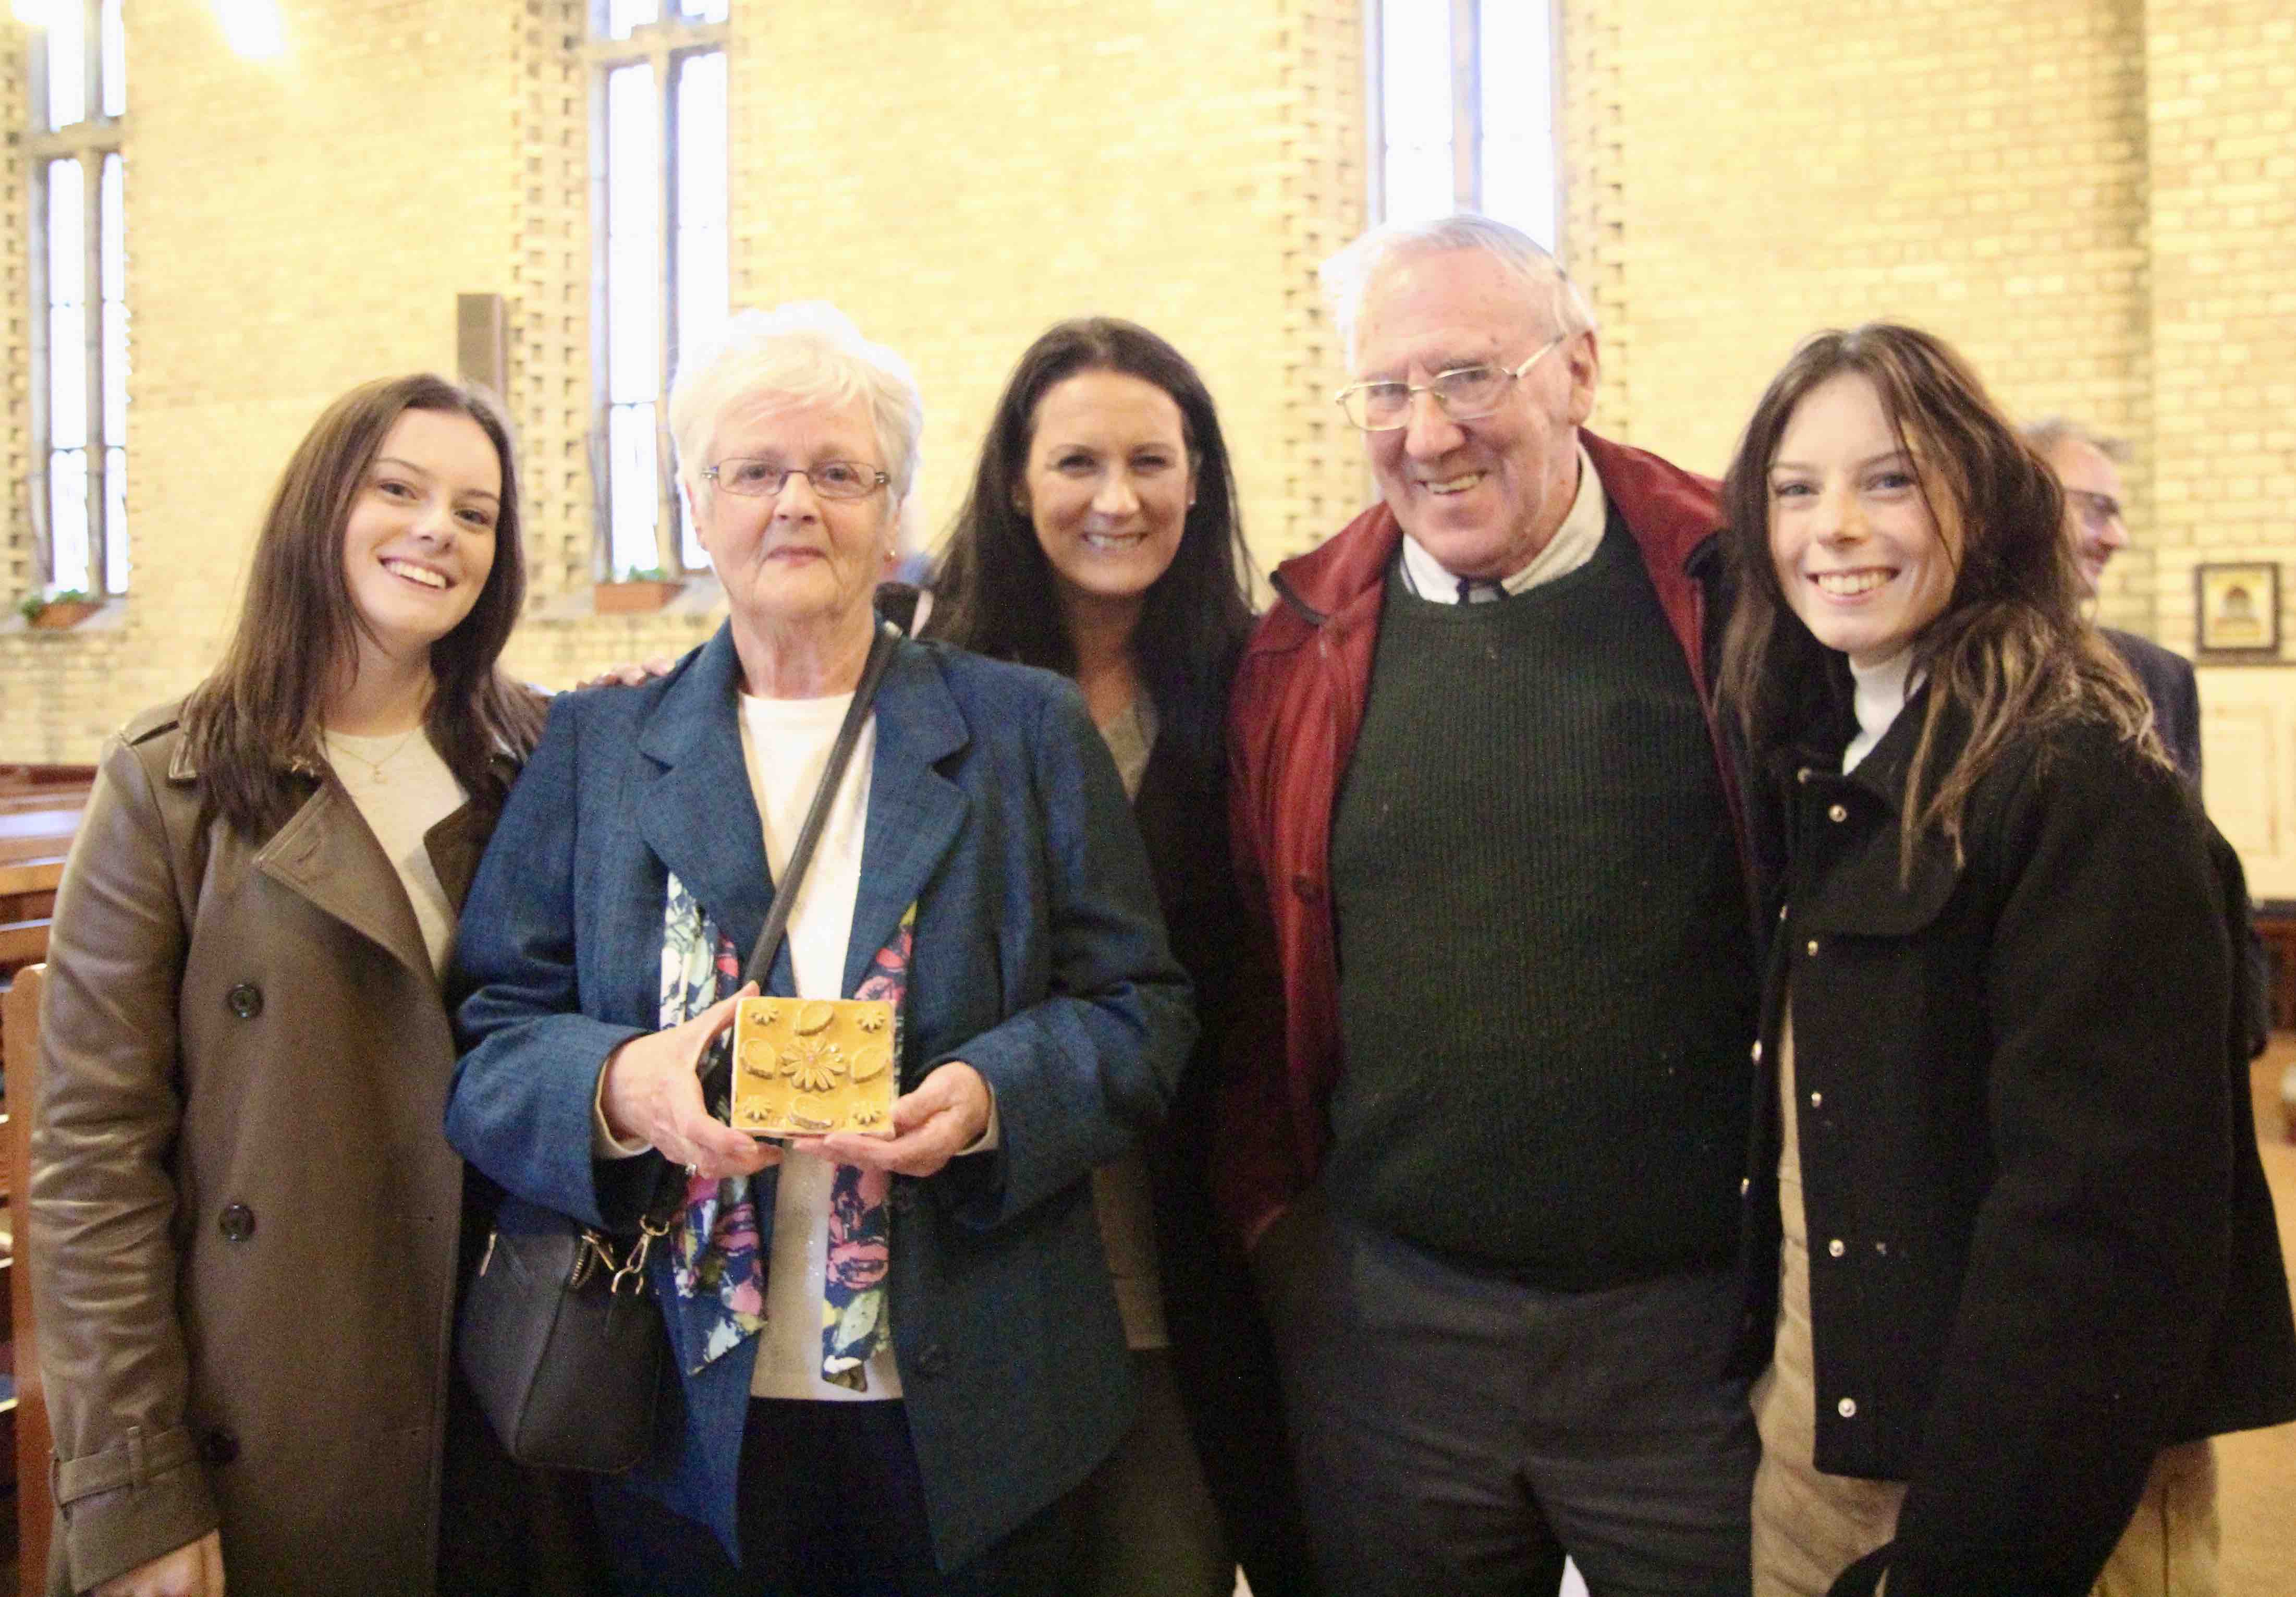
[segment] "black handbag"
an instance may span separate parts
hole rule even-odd
[[[617,1238],[553,1210],[512,1198],[504,1200],[463,1297],[456,1328],[456,1360],[488,1421],[510,1456],[526,1465],[617,1474],[633,1468],[650,1450],[668,1347],[667,1330],[645,1270],[651,1249],[675,1224],[686,1184],[683,1171],[666,1162],[635,1237]],[[881,627],[747,969],[762,987],[833,798],[899,635]],[[704,1054],[703,1070],[726,1052],[720,1046]]]

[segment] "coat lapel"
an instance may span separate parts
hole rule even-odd
[[[881,684],[876,705],[875,742],[861,876],[841,991],[849,995],[860,982],[871,961],[891,940],[908,905],[918,899],[958,834],[969,807],[962,790],[933,767],[969,742],[969,730],[929,650],[905,641]]]
[[[255,856],[254,868],[386,950],[435,987],[437,977],[414,914],[396,871],[346,790],[328,778]]]
[[[668,685],[639,733],[639,749],[659,768],[650,781],[641,773],[639,791],[633,795],[640,834],[656,856],[682,880],[746,960],[764,922],[773,891],[762,850],[762,831],[744,762],[738,721],[738,663],[728,627],[718,629],[685,671]],[[775,987],[782,989],[788,979],[786,949],[776,954]]]

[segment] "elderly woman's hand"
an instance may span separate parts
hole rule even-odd
[[[600,1102],[609,1132],[619,1142],[642,1141],[670,1160],[711,1179],[749,1175],[780,1160],[780,1150],[733,1129],[707,1112],[698,1075],[700,1061],[713,1039],[734,1025],[739,1001],[758,992],[754,981],[688,1020],[669,1028],[634,1039],[615,1051],[606,1062]]]
[[[985,1081],[974,1068],[957,1060],[939,1065],[913,1091],[897,1099],[890,1108],[894,1136],[884,1138],[844,1133],[791,1143],[828,1160],[917,1177],[931,1175],[979,1140],[988,1128],[992,1099]]]

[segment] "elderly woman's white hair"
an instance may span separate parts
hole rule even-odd
[[[1511,226],[1476,213],[1464,212],[1431,221],[1388,224],[1365,233],[1322,265],[1318,278],[1350,361],[1354,356],[1355,331],[1365,291],[1373,279],[1390,263],[1409,257],[1477,249],[1496,260],[1522,283],[1527,293],[1549,305],[1557,334],[1594,331],[1597,324],[1590,304],[1552,255],[1529,236]]]
[[[766,397],[800,407],[834,407],[861,399],[872,418],[895,502],[906,502],[915,479],[923,414],[921,395],[908,364],[890,348],[865,340],[851,319],[829,303],[816,300],[784,303],[770,311],[749,310],[736,314],[678,373],[670,390],[668,420],[677,449],[679,477],[697,497],[709,485],[700,477],[726,412],[744,401]]]

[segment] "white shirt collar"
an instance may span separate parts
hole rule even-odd
[[[1524,567],[1500,580],[1500,587],[1510,597],[1586,566],[1599,547],[1607,522],[1607,500],[1598,476],[1582,444],[1578,449],[1578,486],[1570,509],[1551,541]],[[1408,533],[1403,538],[1402,557],[1406,579],[1418,595],[1438,602],[1460,603],[1459,579]]]
[[[1909,645],[1884,660],[1866,667],[1849,662],[1854,684],[1853,705],[1858,730],[1844,751],[1842,768],[1845,774],[1853,770],[1878,743],[1904,708],[1917,682],[1910,679],[1912,651]]]

